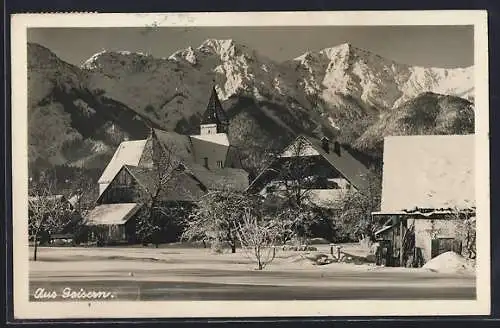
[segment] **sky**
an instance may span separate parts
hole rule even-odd
[[[140,27],[120,28],[34,28],[28,30],[28,41],[40,44],[50,49],[63,60],[78,66],[94,54],[101,51],[119,51],[123,50],[146,53],[158,57],[167,57],[176,51],[190,46],[197,47],[206,39],[232,39],[236,42],[244,44],[254,49],[261,54],[277,61],[282,61],[294,58],[308,51],[316,51],[347,42],[356,47],[364,49],[400,63],[429,67],[441,67],[450,68],[471,66],[474,62],[474,35],[473,26],[309,26],[271,27],[171,27],[149,28]]]

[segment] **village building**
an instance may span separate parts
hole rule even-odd
[[[307,197],[307,201],[322,207],[336,207],[336,201],[340,200],[345,193],[351,190],[363,190],[368,184],[369,169],[363,163],[357,159],[343,146],[337,141],[332,141],[325,137],[319,139],[304,135],[300,135],[278,155],[272,163],[258,175],[248,188],[248,192],[258,193],[265,197],[271,196],[282,196],[286,193],[288,188],[301,188]]]
[[[474,135],[435,135],[431,136],[395,136],[385,138],[384,145],[383,181],[382,189],[381,211],[373,214],[373,219],[383,223],[383,228],[374,233],[385,251],[382,264],[398,266],[418,266],[447,251],[461,253],[464,243],[463,224],[464,220],[475,223]]]
[[[123,242],[132,243],[136,242],[136,220],[141,208],[141,192],[153,192],[158,187],[159,179],[158,170],[170,165],[172,172],[167,184],[161,187],[161,199],[163,203],[187,208],[209,190],[229,189],[243,191],[249,186],[248,173],[242,169],[238,151],[234,146],[230,145],[227,133],[229,121],[214,87],[211,96],[201,121],[199,135],[184,135],[174,132],[152,129],[149,137],[145,140],[125,141],[120,144],[99,180],[99,196],[96,207],[87,217],[87,226],[104,227],[106,242]],[[178,237],[179,231],[171,231],[167,239],[174,239]]]

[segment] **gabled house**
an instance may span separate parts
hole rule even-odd
[[[174,168],[171,173],[175,175],[169,180],[168,185],[162,187],[161,200],[166,203],[187,204],[192,203],[209,190],[220,189],[245,190],[248,186],[248,174],[241,167],[238,151],[235,147],[231,146],[227,134],[228,120],[213,87],[212,93],[201,123],[199,135],[184,135],[174,132],[152,129],[149,137],[144,140],[122,142],[108,164],[99,180],[100,192],[96,208],[90,213],[87,223],[92,226],[107,226],[109,230],[107,236],[108,240],[135,243],[135,220],[140,211],[141,193],[150,192],[158,185],[158,167],[162,167],[165,157]]]
[[[376,236],[387,248],[388,254],[387,263],[394,265],[408,265],[408,261],[417,261],[421,264],[444,252],[450,251],[461,252],[463,241],[459,230],[463,219],[474,219],[475,215],[474,159],[475,159],[474,135],[434,135],[430,136],[397,136],[384,138],[384,157],[381,211],[372,214],[374,219],[384,224],[382,229],[376,232]]]
[[[99,195],[103,192],[112,180],[123,165],[138,165],[145,148],[146,144],[148,140],[147,139],[143,140],[125,141],[120,143],[113,156],[103,172],[101,176],[98,181],[99,187]]]
[[[258,193],[266,197],[270,195],[279,195],[285,193],[285,189],[295,184],[307,191],[309,200],[319,206],[332,207],[348,190],[361,190],[367,186],[369,169],[337,141],[331,141],[325,137],[320,140],[309,136],[301,135],[276,156],[275,160],[255,178],[248,188],[248,192]]]

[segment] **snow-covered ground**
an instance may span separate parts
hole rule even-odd
[[[122,298],[133,299],[138,295],[143,299],[249,299],[404,299],[420,298],[427,299],[469,299],[475,297],[475,276],[464,274],[444,274],[422,269],[388,268],[344,263],[334,263],[318,266],[307,259],[308,253],[278,250],[276,259],[262,271],[255,270],[255,264],[243,255],[239,249],[237,253],[212,254],[209,249],[116,247],[112,248],[40,248],[37,262],[30,261],[30,288],[33,292],[38,288],[62,288],[68,286],[75,288],[103,287],[122,291]],[[319,252],[328,254],[328,245],[320,245]]]

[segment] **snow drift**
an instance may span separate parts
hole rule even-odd
[[[450,251],[438,256],[432,259],[422,267],[431,271],[442,273],[474,273],[475,269],[473,265],[466,259],[462,256],[454,252]]]

